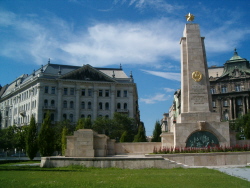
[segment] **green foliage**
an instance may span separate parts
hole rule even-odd
[[[54,133],[55,149],[57,151],[60,153],[62,150],[62,132],[64,127],[66,127],[68,131],[67,130],[68,134],[67,132],[68,135],[73,135],[74,130],[75,132],[75,127],[77,127],[68,120],[64,120],[64,121],[59,122],[54,126],[53,127]]]
[[[127,141],[127,131],[124,131],[120,139],[121,144],[122,143]]]
[[[145,130],[144,123],[143,125],[142,121],[139,127],[137,135],[135,135],[134,140],[134,142],[147,142]]]
[[[238,131],[238,139],[241,139],[245,137],[246,139],[250,139],[250,112],[244,115],[239,118],[237,118],[234,124],[234,126],[231,125],[230,127],[231,129],[236,131],[237,133]]]
[[[46,114],[45,119],[43,121],[41,129],[38,136],[38,145],[41,156],[51,156],[53,154],[55,147],[54,135],[54,131],[51,124],[50,114],[49,110]]]
[[[154,142],[161,142],[161,137],[160,136],[162,132],[160,122],[158,121],[156,121],[155,126],[153,133],[153,137],[151,141]]]
[[[32,116],[30,121],[30,125],[28,126],[26,140],[26,150],[27,154],[31,161],[32,160],[33,160],[36,155],[36,154],[38,151],[37,134],[37,130],[35,118],[32,114]]]
[[[66,137],[68,133],[68,130],[66,126],[64,128],[63,126],[61,141],[61,145],[62,149],[61,147],[62,153],[63,157],[65,155],[65,151],[67,143],[67,141]]]
[[[104,117],[100,117],[95,120],[93,124],[93,130],[99,133],[100,134],[105,134],[111,138],[111,139],[115,139],[119,141],[122,135],[125,131],[127,131],[126,142],[132,142],[136,133],[137,133],[137,127],[135,124],[135,123],[134,119],[130,118],[126,115],[119,113],[114,113],[114,115],[113,119],[109,119]]]
[[[92,127],[92,123],[90,118],[80,118],[77,123],[76,130],[83,129],[91,129]]]

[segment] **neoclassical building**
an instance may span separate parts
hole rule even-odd
[[[240,57],[235,49],[233,57],[225,63],[223,67],[211,67],[208,69],[210,78],[209,77],[211,91],[212,95],[212,103],[213,111],[220,113],[221,117],[221,121],[233,120],[248,112],[249,110],[250,83],[250,68],[248,60]]]
[[[220,121],[234,120],[242,115],[246,114],[250,109],[250,67],[249,62],[247,59],[240,57],[235,49],[233,56],[222,66],[213,66],[208,68],[209,80],[212,97],[212,106],[213,112],[216,112],[220,114]],[[168,131],[173,123],[175,123],[177,118],[180,113],[181,105],[181,91],[179,88],[174,94],[174,98],[173,103],[168,112],[163,114],[162,125],[162,131]]]
[[[47,110],[51,111],[51,118],[53,122],[61,121],[67,119],[74,123],[80,118],[85,117],[89,117],[93,120],[100,116],[111,118],[115,112],[125,113],[130,117],[135,119],[137,123],[141,121],[139,112],[137,87],[134,82],[132,72],[130,76],[126,75],[121,66],[118,68],[96,68],[89,65],[77,66],[54,64],[49,63],[37,70],[34,70],[31,75],[26,74],[22,75],[9,84],[0,88],[0,96],[1,128],[3,128],[14,125],[20,126],[28,124],[33,114],[39,126],[41,124]]]

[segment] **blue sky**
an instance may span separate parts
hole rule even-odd
[[[46,64],[50,57],[51,63],[76,65],[89,64],[96,67],[108,67],[119,68],[120,62],[128,76],[131,70],[138,88],[141,119],[145,124],[148,137],[152,134],[155,122],[161,119],[163,113],[167,112],[173,100],[173,94],[175,90],[180,88],[180,47],[179,43],[186,21],[184,16],[190,12],[195,15],[194,23],[200,24],[201,35],[205,37],[205,42],[208,64],[220,66],[232,57],[234,48],[236,48],[240,56],[250,60],[250,18],[249,14],[250,6],[250,0],[211,0],[191,1],[175,0],[54,0],[0,0],[0,82],[2,86],[9,83],[22,74],[31,74],[34,69],[38,69],[42,64]]]

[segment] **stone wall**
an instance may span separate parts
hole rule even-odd
[[[162,146],[161,142],[135,142],[133,143],[115,143],[115,153],[116,155],[127,154],[146,154],[153,153],[154,147],[159,148]]]
[[[233,165],[247,165],[247,163],[250,163],[250,152],[219,152],[217,153],[202,153],[192,154],[194,153],[186,154],[168,154],[156,155],[157,157],[161,156],[164,158],[175,161],[177,163],[181,163],[185,165],[192,166],[214,166]],[[152,157],[152,155],[148,155],[146,156]]]

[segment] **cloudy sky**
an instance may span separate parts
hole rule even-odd
[[[250,21],[249,16],[250,0],[242,0],[238,1],[232,0],[192,0],[188,1],[178,0],[58,0],[0,0],[0,82],[2,86],[9,83],[22,74],[31,74],[34,69],[38,69],[41,65],[45,65],[50,57],[51,63],[60,64],[79,65],[88,64],[98,67],[108,67],[119,68],[120,63],[128,76],[132,72],[138,88],[141,119],[146,125],[147,135],[152,135],[155,122],[161,119],[163,113],[168,111],[173,99],[173,94],[175,90],[180,88],[180,47],[179,43],[186,21],[184,16],[190,12],[195,15],[194,23],[200,24],[201,35],[205,37],[205,43],[207,55],[208,65],[222,66],[233,54],[234,48],[237,48],[238,54],[244,58],[250,59]]]

